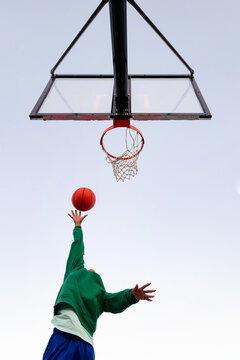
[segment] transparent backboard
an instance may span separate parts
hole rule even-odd
[[[203,110],[198,99],[197,98],[190,80],[188,79],[161,79],[132,79],[131,84],[132,106],[132,113],[158,113],[159,111],[162,113],[202,113]]]
[[[30,119],[57,120],[107,120],[118,116],[113,107],[114,79],[112,75],[54,75],[50,80],[30,115]],[[129,75],[129,113],[123,115],[131,117],[134,120],[173,120],[180,119],[185,120],[206,119],[210,119],[211,115],[198,87],[194,78],[189,75]]]
[[[106,113],[110,112],[112,99],[113,87],[113,79],[100,79],[70,78],[57,78],[54,82],[47,96],[39,109],[40,114],[41,113]]]

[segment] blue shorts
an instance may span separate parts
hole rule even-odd
[[[66,333],[54,328],[53,334],[49,340],[48,344],[43,356],[43,360],[94,360],[95,356],[94,349],[92,345],[86,342],[79,337],[71,334]]]

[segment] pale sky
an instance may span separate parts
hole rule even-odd
[[[1,336],[0,359],[41,360],[52,330],[51,322],[54,302],[63,278],[66,261],[72,240],[73,224],[67,214],[71,209],[71,195],[78,187],[87,186],[95,192],[97,201],[83,225],[86,267],[95,269],[101,276],[108,292],[113,292],[150,282],[157,292],[153,302],[141,302],[118,315],[104,314],[100,317],[94,337],[96,360],[144,359],[165,360],[239,360],[240,354],[239,339],[240,303],[239,274],[240,197],[239,100],[239,1],[178,1],[136,0],[139,4],[195,71],[195,77],[213,116],[212,121],[197,121],[133,122],[145,136],[145,146],[139,159],[139,172],[136,177],[123,183],[117,183],[99,145],[101,134],[112,122],[57,122],[29,121],[29,114],[50,77],[50,70],[101,1],[15,1],[3,3],[1,10],[1,96],[3,113],[1,117],[1,221]],[[129,73],[187,73],[182,65],[133,9],[129,7]],[[56,72],[60,73],[112,73],[112,64],[108,5],[103,10]]]

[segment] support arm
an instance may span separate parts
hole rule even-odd
[[[166,38],[153,23],[148,17],[136,3],[134,0],[127,0],[135,9],[143,18],[152,28],[161,38],[174,53],[179,59],[187,68],[190,72],[193,77],[194,71],[181,56],[177,51]]]
[[[80,31],[63,54],[55,65],[51,70],[51,74],[53,75],[56,69],[65,57],[75,44],[87,28],[92,22],[105,5],[106,4],[107,4],[109,0],[102,0],[98,7],[97,8]]]

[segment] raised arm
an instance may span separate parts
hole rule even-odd
[[[70,252],[68,257],[64,279],[70,274],[70,272],[76,269],[79,269],[84,267],[84,251],[83,234],[81,226],[81,224],[84,219],[87,215],[86,215],[82,217],[80,212],[75,211],[71,211],[72,215],[68,214],[73,220],[75,224],[75,227],[73,231],[74,240],[71,246]]]

